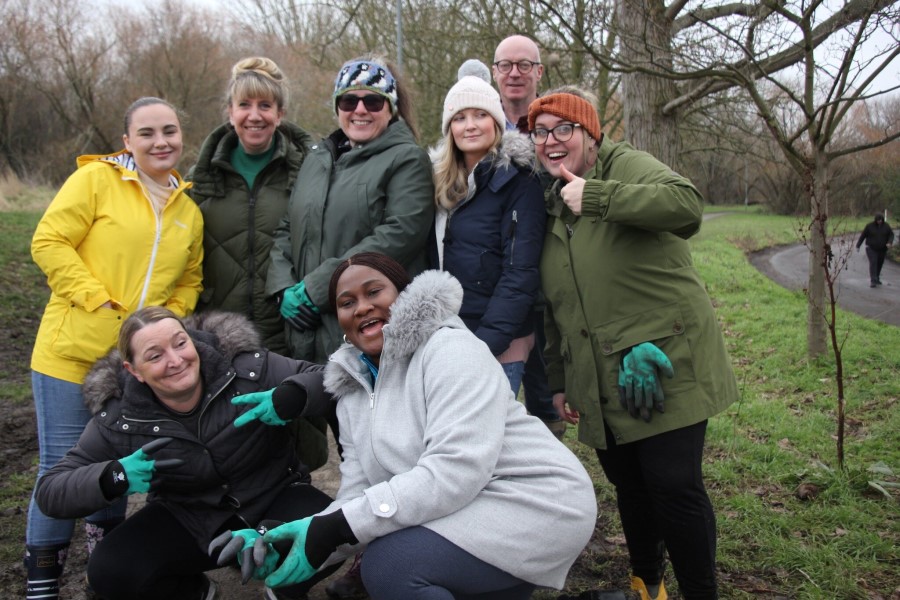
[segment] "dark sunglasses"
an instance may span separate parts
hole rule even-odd
[[[360,101],[362,101],[366,110],[370,112],[380,112],[384,107],[386,100],[384,96],[373,94],[363,96],[359,96],[352,94],[345,94],[337,98],[337,107],[341,110],[347,112],[352,112],[356,109]]]

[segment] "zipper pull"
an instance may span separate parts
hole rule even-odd
[[[574,231],[570,224],[565,224],[565,227],[567,231],[569,239],[570,237],[571,239],[574,235]]]
[[[511,243],[510,246],[510,266],[514,265],[514,256],[516,237],[517,221],[518,223],[517,214],[517,210],[513,210],[512,215],[512,220],[510,230]]]
[[[375,396],[374,392],[372,392],[368,395],[370,395],[370,409],[373,409],[374,407],[374,396]]]

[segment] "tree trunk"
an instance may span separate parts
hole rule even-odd
[[[671,80],[641,71],[634,71],[622,74],[622,87],[625,134],[629,142],[637,148],[650,153],[667,165],[675,167],[681,146],[676,114],[664,114],[662,109],[669,99],[675,97],[675,86]],[[617,17],[621,42],[622,63],[657,72],[672,71],[671,26],[665,15],[665,4],[660,0],[617,0]]]
[[[826,326],[825,319],[826,312],[825,287],[825,270],[829,268],[830,252],[828,245],[828,160],[824,153],[814,150],[817,154],[815,158],[815,175],[808,173],[806,184],[810,197],[811,215],[809,267],[807,291],[808,301],[807,339],[808,347],[808,357],[812,359],[822,356],[827,350]]]

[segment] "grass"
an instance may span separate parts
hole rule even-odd
[[[860,599],[900,597],[900,491],[895,487],[900,471],[900,345],[897,328],[838,310],[838,326],[843,335],[847,407],[846,470],[836,469],[835,430],[836,387],[831,356],[815,361],[806,360],[806,300],[802,293],[787,291],[766,278],[748,263],[745,252],[773,245],[795,243],[800,219],[762,215],[755,207],[729,207],[725,216],[707,221],[692,243],[695,262],[716,307],[741,390],[741,400],[710,422],[705,461],[706,480],[718,519],[719,545],[718,554],[722,598]],[[27,379],[27,358],[46,295],[42,275],[30,262],[28,248],[37,213],[0,213],[0,276],[5,290],[0,303],[0,325],[15,334],[0,362],[6,387],[0,394],[0,406],[27,404],[31,400]],[[0,558],[5,562],[20,557],[24,515],[10,510],[26,506],[33,475],[7,479],[0,497]],[[624,554],[613,495],[590,450],[574,441],[571,430],[566,441],[593,474],[602,510],[603,538],[610,541],[621,564]],[[621,587],[623,579],[611,573],[608,557],[588,547],[581,569],[595,583]],[[847,232],[860,231],[865,219],[836,223]],[[798,489],[813,489],[818,493],[801,500]],[[540,591],[535,597],[552,599],[556,594]],[[666,586],[678,590],[670,574]]]

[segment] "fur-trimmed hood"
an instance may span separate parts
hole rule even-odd
[[[383,329],[385,341],[382,356],[391,360],[409,357],[439,329],[445,327],[466,328],[457,314],[462,304],[463,290],[459,282],[446,271],[428,270],[417,276],[398,297],[391,307],[390,321]],[[338,398],[359,386],[352,374],[346,370],[346,366],[355,367],[362,373],[366,368],[359,358],[360,351],[350,344],[344,344],[332,356],[326,368],[324,381],[326,389]]]
[[[200,352],[202,345],[221,355],[229,363],[237,354],[261,348],[260,336],[251,321],[241,314],[217,311],[211,311],[192,315],[182,320],[185,327]],[[96,362],[87,376],[82,387],[84,402],[92,414],[96,414],[109,400],[121,397],[128,375],[118,350],[114,348],[105,356]]]

